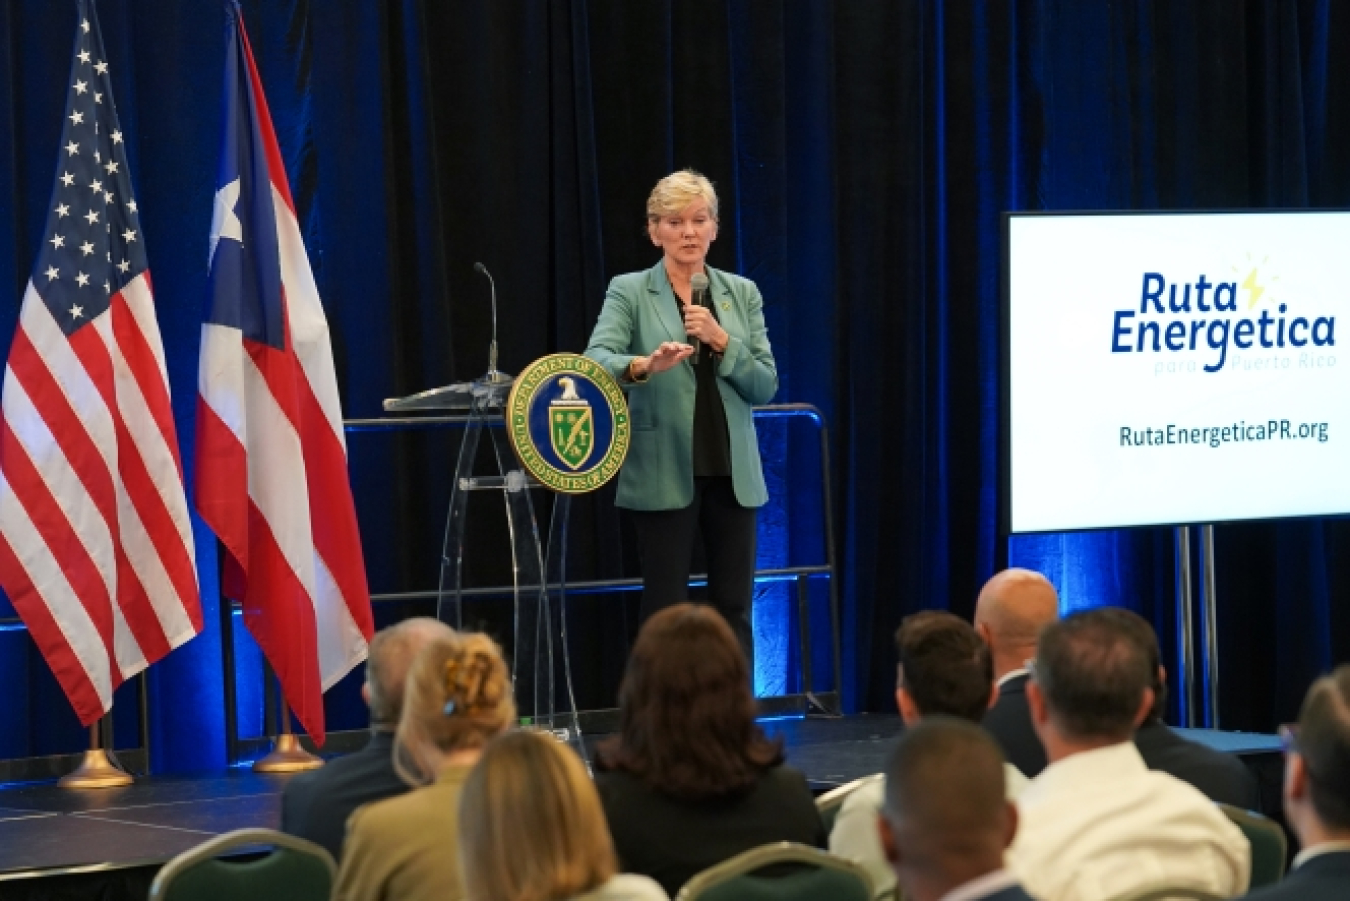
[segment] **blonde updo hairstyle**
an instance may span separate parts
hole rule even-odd
[[[610,880],[618,870],[614,847],[597,791],[576,753],[550,736],[534,732],[511,732],[491,742],[467,779],[459,803],[459,853],[466,897],[479,901],[560,901],[590,892]]]
[[[685,169],[673,173],[659,180],[649,195],[646,208],[649,229],[663,217],[681,212],[697,199],[705,199],[714,222],[718,220],[718,199],[712,183],[703,175],[692,169]]]
[[[410,666],[404,691],[404,703],[395,738],[394,767],[401,778],[412,786],[433,782],[444,758],[454,752],[481,748],[512,725],[516,718],[510,676],[498,645],[481,633],[458,633],[451,637],[439,637],[427,642]]]

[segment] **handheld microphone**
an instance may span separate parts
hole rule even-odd
[[[705,273],[700,272],[693,275],[690,280],[691,292],[691,306],[708,307],[708,295],[709,281]],[[691,338],[690,342],[694,349],[694,360],[698,359],[701,353],[701,342],[696,338]]]
[[[489,350],[489,367],[486,380],[490,382],[506,381],[510,380],[497,370],[498,353],[497,332],[497,309],[495,289],[495,282],[484,264],[477,261],[474,265],[475,271],[484,275],[489,280],[491,291],[491,320],[492,324],[491,339]]]

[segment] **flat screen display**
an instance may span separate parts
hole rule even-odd
[[[1006,532],[1021,533],[1350,514],[1350,358],[1342,351],[1350,331],[1350,212],[1287,212],[1006,214],[1005,221],[1003,336],[1003,513]]]

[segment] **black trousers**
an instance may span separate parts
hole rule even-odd
[[[696,532],[702,533],[708,574],[708,601],[727,619],[746,657],[752,682],[754,677],[754,653],[751,617],[757,537],[757,509],[740,506],[736,498],[731,477],[696,477],[693,502],[684,509],[657,511],[632,511],[639,547],[644,588],[641,611],[642,621],[661,609],[689,599],[689,581]]]

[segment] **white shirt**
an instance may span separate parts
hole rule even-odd
[[[864,778],[863,783],[847,796],[837,815],[829,837],[829,852],[859,864],[870,876],[874,897],[887,894],[895,888],[896,882],[894,873],[884,855],[878,830],[878,816],[884,802],[885,788],[884,773]],[[1027,777],[1012,765],[1005,762],[1006,798],[1014,801],[1029,784]]]
[[[1330,841],[1307,847],[1294,857],[1290,869],[1295,870],[1314,858],[1324,854],[1350,851],[1350,841]]]
[[[1078,753],[1052,764],[1033,780],[1018,800],[1019,830],[1006,858],[1027,892],[1042,901],[1101,901],[1160,884],[1192,886],[1227,898],[1242,894],[1249,886],[1251,850],[1247,839],[1219,808],[1196,789],[1167,774],[1150,771],[1131,741],[1096,750]]]
[[[1000,869],[965,883],[944,895],[939,901],[978,901],[996,893],[1017,886],[1019,882],[1015,874],[1006,869]]]
[[[634,874],[617,874],[604,884],[590,892],[575,897],[572,901],[669,901],[669,897],[659,884],[648,877]]]

